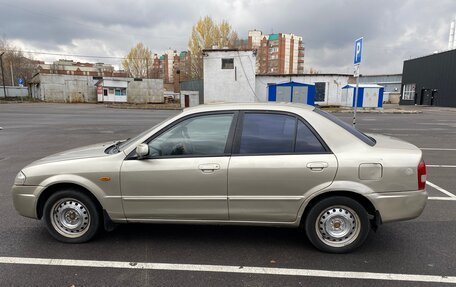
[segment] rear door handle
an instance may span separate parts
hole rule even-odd
[[[199,165],[199,169],[204,173],[211,173],[215,171],[220,169],[220,165],[218,164],[212,163],[208,163],[210,164],[201,164]]]
[[[307,168],[308,168],[312,171],[322,171],[323,169],[328,167],[328,163],[326,162],[311,162],[307,164]]]

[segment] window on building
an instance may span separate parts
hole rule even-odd
[[[316,82],[315,84],[316,92],[315,97],[315,101],[318,102],[325,101],[325,96],[326,82]]]
[[[234,59],[232,58],[224,58],[226,59],[221,59],[222,61],[222,69],[234,69]]]
[[[416,84],[406,84],[403,86],[403,90],[402,99],[405,100],[414,100],[415,98],[415,90]]]
[[[104,96],[108,96],[108,89],[103,89],[103,94]]]
[[[115,95],[118,96],[125,96],[126,94],[126,89],[124,88],[116,88],[115,91]]]

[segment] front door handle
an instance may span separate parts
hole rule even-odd
[[[323,169],[328,167],[328,163],[326,162],[312,162],[307,164],[307,168],[308,168],[312,171],[322,171]]]
[[[210,164],[201,164],[199,165],[199,169],[204,173],[211,173],[215,171],[220,169],[220,165],[218,164],[212,163],[208,163]]]

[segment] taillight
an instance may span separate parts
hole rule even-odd
[[[417,170],[418,178],[418,188],[419,190],[423,190],[425,189],[426,181],[426,165],[424,161],[422,159],[418,166]]]

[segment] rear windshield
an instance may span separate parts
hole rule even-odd
[[[324,117],[330,120],[344,129],[365,143],[373,147],[376,143],[375,139],[361,132],[351,125],[341,120],[335,116],[331,114],[316,108],[314,111]]]

